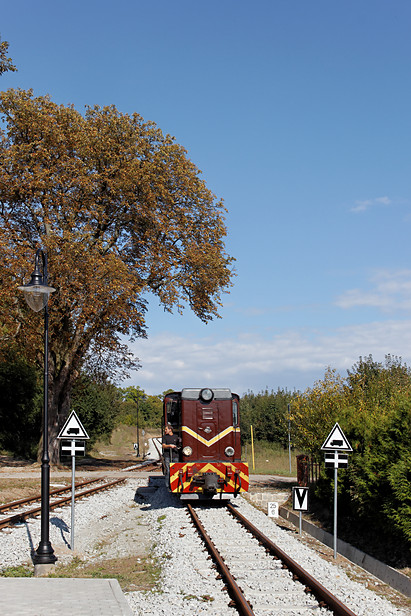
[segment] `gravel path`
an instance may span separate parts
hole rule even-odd
[[[146,479],[135,479],[110,490],[106,491],[76,502],[74,532],[75,555],[91,559],[104,554],[101,544],[110,537],[110,551],[114,557],[121,555],[124,550],[131,554],[144,552],[145,546],[140,549],[140,543],[133,531],[128,536],[124,536],[128,526],[131,531],[141,524],[139,507],[133,500],[137,487],[146,485]],[[31,551],[37,548],[40,540],[40,518],[30,520],[0,532],[0,569],[25,564],[31,564]],[[69,562],[73,555],[70,545],[71,535],[71,505],[55,509],[50,512],[50,540],[59,562]],[[145,542],[149,541],[147,529]]]
[[[110,491],[95,495],[77,503],[75,513],[75,554],[86,560],[104,559],[110,557],[133,555],[137,558],[150,552],[161,566],[162,573],[158,588],[151,592],[130,592],[125,595],[136,616],[158,616],[173,613],[182,616],[202,615],[215,616],[235,616],[236,612],[227,606],[228,599],[206,553],[197,551],[200,541],[181,503],[165,490],[162,477],[153,477],[150,489],[145,479],[131,478],[124,484]],[[278,527],[273,520],[241,498],[237,498],[234,502],[244,514],[270,538],[319,580],[358,616],[410,616],[410,611],[400,610],[365,587],[349,579],[343,569],[336,564],[327,562],[285,530]],[[18,525],[14,530],[0,532],[0,569],[30,562],[31,547],[37,548],[40,536],[40,521],[34,521]],[[60,562],[70,561],[73,555],[69,548],[70,536],[70,506],[50,513],[50,539]],[[283,611],[281,615],[293,616],[293,612]],[[278,614],[270,609],[265,615]]]

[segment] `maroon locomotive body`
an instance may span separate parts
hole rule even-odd
[[[249,479],[248,474],[248,464],[241,461],[240,416],[239,396],[227,388],[186,388],[181,391],[167,394],[164,399],[164,408],[163,425],[170,424],[179,438],[179,447],[170,462],[170,488],[172,492],[180,494],[182,499],[201,498],[229,498],[248,490]]]

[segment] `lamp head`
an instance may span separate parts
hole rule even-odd
[[[26,285],[19,286],[18,289],[23,292],[27,303],[30,307],[30,308],[36,312],[40,311],[47,305],[50,293],[55,292],[54,288],[47,285],[47,270],[45,265],[43,265],[43,273],[41,272],[39,262],[39,250],[36,254],[34,273],[33,271],[30,282]],[[43,260],[44,258],[44,252],[43,254]]]

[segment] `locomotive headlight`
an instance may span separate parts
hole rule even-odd
[[[200,395],[201,399],[205,401],[205,402],[209,402],[213,399],[213,395],[214,395],[212,390],[208,388],[206,388],[201,390]]]
[[[188,456],[190,456],[192,453],[192,448],[188,446],[185,446],[182,451],[183,455]]]
[[[234,448],[230,446],[228,446],[225,450],[225,454],[229,457],[233,456],[234,454]]]

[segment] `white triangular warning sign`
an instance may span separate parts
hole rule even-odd
[[[338,423],[336,423],[322,446],[320,450],[331,451],[347,451],[351,452],[353,451],[351,446],[343,432]]]
[[[60,432],[57,438],[62,439],[70,439],[74,440],[79,439],[89,439],[88,435],[76,414],[75,411],[72,411],[64,426]]]

